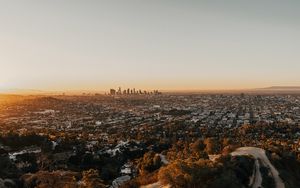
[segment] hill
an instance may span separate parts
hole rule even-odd
[[[300,90],[300,86],[270,86],[272,87],[260,88],[260,90]]]

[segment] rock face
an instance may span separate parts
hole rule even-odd
[[[276,188],[285,188],[285,185],[280,177],[278,172],[276,168],[272,165],[269,159],[268,159],[264,150],[260,148],[252,147],[243,147],[239,148],[230,155],[236,156],[243,155],[249,155],[253,156],[256,160],[255,165],[255,172],[254,170],[252,181],[250,186],[253,188],[257,188],[262,187],[262,180],[263,182],[262,176],[260,172],[260,163],[258,162],[261,162],[263,166],[268,167],[266,168],[270,169],[272,177],[273,178],[275,182]]]

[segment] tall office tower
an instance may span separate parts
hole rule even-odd
[[[119,95],[123,94],[122,93],[121,87],[119,87],[118,92]]]
[[[142,92],[140,88],[139,90],[139,94],[142,94]]]
[[[130,89],[128,87],[127,92],[128,96],[130,93]]]
[[[135,88],[133,88],[133,94],[136,94]]]
[[[116,94],[116,90],[114,89],[110,89],[110,95],[115,95]]]

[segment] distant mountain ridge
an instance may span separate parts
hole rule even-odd
[[[260,88],[257,90],[300,90],[300,86],[270,86],[272,87]]]

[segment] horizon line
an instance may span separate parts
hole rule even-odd
[[[101,89],[77,89],[55,90],[51,90],[29,89],[6,89],[0,90],[0,94],[3,95],[45,95],[72,94],[79,95],[86,94],[102,94],[109,93],[110,88],[109,88],[105,90]],[[272,90],[276,90],[281,91],[279,90],[292,91],[300,91],[300,86],[266,86],[268,87],[252,88],[222,88],[196,89],[146,89],[142,89],[148,91],[157,90],[161,92],[168,93],[188,93],[188,92],[192,93],[201,92],[199,93],[210,92],[244,92],[255,91],[266,90],[264,91]]]

